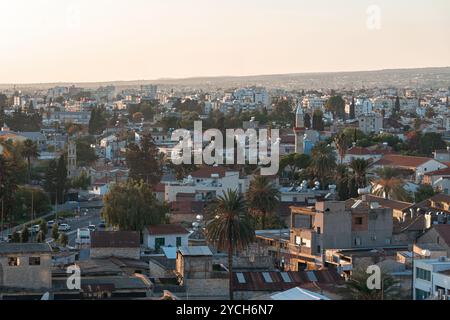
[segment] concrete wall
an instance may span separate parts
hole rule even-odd
[[[91,248],[90,251],[90,257],[93,258],[99,258],[116,257],[132,259],[139,260],[140,258],[140,249],[139,247],[137,248]]]
[[[176,242],[177,237],[181,237],[181,246],[188,246],[188,234],[180,235],[181,234],[161,235],[149,235],[148,232],[144,232],[144,245],[148,248],[154,250],[155,248],[155,242],[156,238],[165,238],[165,242],[164,246],[166,246],[177,247]]]
[[[442,246],[446,251],[447,258],[448,257],[450,257],[450,248],[439,235],[436,231],[436,230],[432,228],[417,240],[417,244],[438,244]],[[439,239],[439,244],[438,242]]]
[[[352,240],[353,238],[352,246],[357,247],[353,241],[357,236],[361,241],[360,247],[376,247],[389,245],[392,241],[393,222],[392,213],[392,209],[375,209],[369,211],[368,216],[366,213],[367,223],[367,230],[356,230],[352,232]],[[391,242],[387,242],[388,239]]]
[[[0,256],[0,271],[0,286],[30,289],[49,289],[52,287],[51,268],[52,265],[51,254],[37,254],[33,255],[13,254],[6,256]],[[19,266],[8,266],[8,257],[19,257]],[[36,266],[29,266],[29,257],[40,257],[40,265]]]
[[[214,278],[216,279],[186,279],[184,284],[186,289],[186,294],[189,299],[195,298],[214,299],[228,299],[229,293],[229,279],[227,278],[220,279]]]

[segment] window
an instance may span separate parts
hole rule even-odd
[[[246,282],[245,278],[243,273],[237,273],[236,275],[239,283],[241,284],[245,284]]]
[[[320,254],[321,254],[321,246],[319,246],[321,245],[317,246],[317,253]]]
[[[268,283],[273,283],[273,281],[271,277],[270,273],[266,272],[263,272],[262,274],[265,282]]]
[[[416,300],[423,300],[427,299],[430,295],[431,294],[427,292],[416,288],[415,292],[416,294]]]
[[[355,220],[355,225],[362,225],[363,223],[363,218],[361,217],[356,217]]]
[[[280,273],[282,278],[285,283],[290,283],[292,282],[290,278],[288,273],[286,272],[282,272]]]
[[[32,266],[39,266],[40,264],[40,257],[29,257],[29,265]]]
[[[155,249],[158,250],[163,246],[165,245],[165,238],[156,238],[155,241]]]
[[[319,234],[320,236],[321,232],[321,228],[319,227],[317,227],[317,234]]]
[[[179,247],[182,245],[182,238],[181,237],[177,237],[176,240],[176,246]]]
[[[19,266],[20,263],[19,258],[15,257],[9,257],[8,260],[8,265],[11,266]]]
[[[416,268],[416,278],[419,279],[427,281],[431,281],[431,271],[425,270],[420,268]]]

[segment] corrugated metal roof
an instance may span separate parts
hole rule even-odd
[[[205,246],[193,246],[189,247],[185,246],[183,247],[181,247],[178,249],[180,253],[184,256],[211,256],[213,255],[209,247]]]
[[[0,245],[0,254],[9,254],[30,253],[51,253],[52,251],[50,246],[46,243],[3,243],[1,244]]]

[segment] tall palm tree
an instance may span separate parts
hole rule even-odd
[[[337,134],[335,138],[334,137],[334,142],[340,158],[340,162],[342,165],[345,156],[347,152],[349,144],[349,140],[347,136],[343,133],[345,132],[340,132],[342,133]]]
[[[236,191],[228,190],[226,194],[218,198],[213,208],[213,218],[207,222],[206,229],[206,239],[217,246],[217,249],[228,253],[229,290],[230,300],[233,300],[233,288],[232,284],[233,274],[233,252],[245,249],[248,245],[254,241],[255,237],[255,233],[253,229],[247,212],[246,203],[243,197]]]
[[[376,171],[379,178],[372,182],[372,193],[378,196],[385,197],[383,198],[404,201],[409,201],[410,197],[408,193],[404,188],[404,181],[401,177],[401,175],[398,170],[390,167],[385,167]]]
[[[37,143],[29,139],[28,139],[22,144],[21,154],[27,161],[28,177],[28,181],[32,180],[31,179],[31,159],[39,157],[39,153]]]
[[[381,270],[381,278],[380,289],[369,289],[367,283],[370,276],[363,268],[359,268],[354,270],[350,279],[346,282],[344,290],[342,290],[343,294],[349,299],[360,300],[377,300],[392,299],[399,298],[399,290],[397,284],[399,282]]]
[[[327,144],[322,142],[314,147],[311,153],[311,157],[312,159],[310,167],[311,172],[320,182],[323,188],[328,178],[332,177],[334,170],[336,167],[336,155],[334,150],[331,146]]]
[[[348,168],[347,166],[343,164],[339,164],[336,168],[335,180],[336,182],[338,197],[340,201],[344,201],[350,198],[351,194],[350,185],[350,178]]]
[[[372,162],[372,160],[367,160],[360,158],[356,158],[351,161],[350,166],[353,172],[353,178],[356,184],[357,188],[366,188],[369,181],[367,177],[368,169]]]
[[[263,230],[266,228],[266,220],[269,215],[273,214],[279,203],[280,194],[278,190],[269,180],[266,176],[256,176],[252,181],[246,195],[247,200],[250,212],[256,216],[261,218],[261,226]]]

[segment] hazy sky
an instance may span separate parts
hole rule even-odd
[[[0,0],[0,83],[27,83],[34,82],[130,80],[202,76],[366,70],[389,68],[441,66],[450,66],[450,0],[210,0]]]

